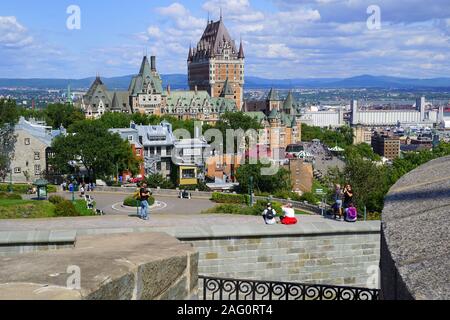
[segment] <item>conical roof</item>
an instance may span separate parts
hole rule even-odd
[[[112,103],[112,110],[121,110],[120,103],[119,105],[119,100],[117,96],[117,94],[115,91],[113,96]]]
[[[273,119],[278,119],[279,117],[279,113],[277,109],[275,107],[270,113],[268,119],[272,120]]]
[[[289,91],[288,95],[283,105],[283,109],[287,111],[291,111],[293,109],[294,103],[294,99],[293,95],[291,91]]]
[[[224,87],[222,92],[221,97],[224,97],[230,95],[234,95],[234,92],[229,82],[229,81],[228,77],[225,82]]]
[[[280,100],[279,97],[277,90],[273,89],[274,88],[271,88],[268,95],[268,100],[271,101],[278,101]]]
[[[241,39],[240,46],[238,56],[239,59],[244,59],[245,57],[243,46],[243,43]]]

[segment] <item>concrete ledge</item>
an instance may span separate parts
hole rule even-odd
[[[78,236],[74,248],[32,253],[0,258],[0,299],[38,299],[43,300],[54,299],[135,300],[172,299],[191,299],[197,296],[198,279],[197,275],[198,255],[191,245],[183,244],[174,238],[162,233],[142,233],[138,234],[121,234],[104,236]],[[79,286],[76,285],[79,278]]]
[[[450,225],[449,213],[450,209],[450,157],[444,157],[430,162],[409,173],[399,180],[391,189],[385,200],[385,207],[383,211],[381,253],[382,295],[384,299],[450,299],[450,239],[449,235]]]

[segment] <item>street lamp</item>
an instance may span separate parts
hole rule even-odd
[[[10,170],[10,179],[9,188],[9,192],[11,193],[13,192],[12,177],[12,170]]]
[[[253,183],[254,179],[253,176],[250,176],[249,181],[249,189],[250,203],[251,208],[253,205]]]

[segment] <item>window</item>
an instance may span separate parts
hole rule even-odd
[[[35,175],[40,175],[41,173],[41,166],[39,165],[35,165],[34,167]]]
[[[40,152],[34,152],[34,160],[40,160]]]
[[[30,145],[30,138],[25,138],[24,141],[25,145]]]
[[[183,170],[182,174],[182,178],[185,179],[191,179],[196,177],[195,174],[195,169],[186,169],[188,170]]]
[[[138,149],[137,148],[136,153],[137,156],[141,156],[141,151],[142,150]]]
[[[129,135],[128,137],[128,141],[134,141],[133,135]]]
[[[14,167],[14,173],[16,174],[21,173],[21,168],[20,167],[16,167],[15,169]]]
[[[162,167],[161,162],[157,162],[157,166],[156,170],[158,171],[162,171],[161,170]]]

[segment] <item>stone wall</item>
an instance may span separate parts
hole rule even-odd
[[[385,200],[385,205],[382,218],[381,269],[381,295],[383,299],[396,300],[410,299],[423,300],[450,300],[450,251],[449,240],[450,220],[448,216],[450,207],[450,157],[444,157],[430,162],[405,175],[392,187]]]
[[[174,238],[162,233],[134,233],[96,236],[78,236],[73,249],[61,249],[0,257],[0,299],[25,300],[60,300],[64,299],[75,300],[83,299],[90,300],[173,300],[196,299],[198,295],[198,253],[189,245],[183,244]]]
[[[380,236],[376,233],[357,233],[359,234],[309,235],[300,235],[285,237],[279,235],[266,237],[252,237],[221,239],[206,239],[190,241],[199,252],[199,274],[209,276],[228,278],[277,281],[367,287],[367,283],[370,273],[368,268],[372,266],[379,267],[379,252]]]

